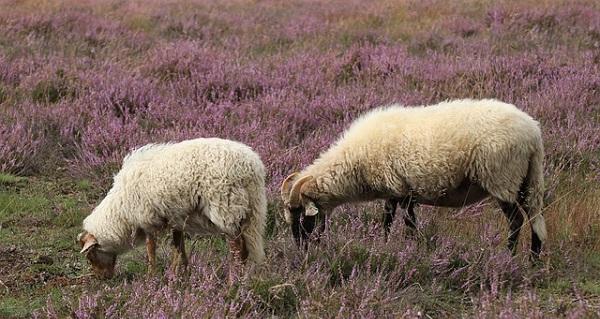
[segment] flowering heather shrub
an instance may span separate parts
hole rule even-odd
[[[594,215],[573,217],[572,211],[597,209],[598,202],[581,200],[564,209],[560,196],[578,191],[561,189],[561,181],[585,182],[596,190],[600,176],[600,7],[592,0],[563,3],[458,1],[322,1],[260,2],[196,0],[182,2],[160,0],[119,2],[106,0],[98,1],[33,4],[0,3],[0,171],[17,174],[38,174],[88,180],[106,190],[127,151],[143,144],[213,136],[238,140],[255,148],[267,167],[271,217],[276,218],[280,212],[277,191],[282,178],[312,162],[360,113],[385,104],[425,105],[456,98],[497,98],[518,106],[540,121],[544,135],[548,194],[559,201],[548,208],[549,228],[563,229],[561,224],[593,224]],[[553,284],[543,280],[551,266],[533,269],[522,256],[512,257],[505,249],[505,222],[494,205],[483,204],[451,216],[435,209],[419,208],[420,240],[409,239],[397,225],[386,243],[378,219],[381,204],[340,207],[322,241],[305,255],[296,250],[284,226],[273,220],[269,221],[268,267],[230,287],[226,282],[223,242],[201,241],[202,251],[193,254],[189,273],[117,281],[105,287],[90,286],[81,296],[66,298],[64,307],[49,298],[43,316],[60,317],[63,311],[73,311],[75,317],[266,317],[411,317],[433,316],[502,317],[591,316],[599,314],[598,300],[586,295],[554,300],[535,289]],[[596,227],[550,240],[549,246],[567,256],[576,255],[579,247],[598,248]]]
[[[116,286],[109,285],[96,291],[85,291],[82,298],[68,301],[77,318],[98,317],[117,318],[142,316],[146,318],[185,317],[240,317],[263,318],[268,316],[287,317],[291,316],[312,317],[420,317],[424,312],[433,316],[454,316],[461,312],[465,315],[484,318],[522,316],[545,317],[549,315],[575,317],[595,314],[598,310],[593,303],[583,300],[574,302],[566,298],[548,301],[551,305],[546,305],[530,287],[531,282],[538,281],[541,274],[531,269],[527,261],[511,257],[496,232],[485,231],[480,241],[488,246],[482,247],[477,243],[464,243],[455,238],[437,235],[421,242],[405,238],[403,234],[393,233],[388,243],[382,238],[380,225],[375,221],[356,217],[339,218],[331,224],[332,231],[325,234],[320,245],[311,247],[307,256],[299,254],[291,241],[280,237],[272,239],[267,265],[233,285],[227,283],[228,264],[222,262],[226,255],[225,243],[219,240],[201,240],[202,253],[193,254],[188,273],[178,275],[165,271],[164,275],[147,278],[142,276]],[[434,231],[434,219],[425,218],[423,228],[426,233]],[[49,300],[46,309],[55,309],[59,306]]]
[[[15,174],[22,174],[27,175],[35,172],[38,167],[36,162],[39,153],[44,141],[43,133],[36,131],[29,123],[17,122],[17,121],[10,123],[5,118],[0,124],[0,140],[3,142],[0,145],[0,171]]]

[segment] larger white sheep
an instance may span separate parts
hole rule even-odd
[[[437,206],[460,207],[477,202],[489,196],[496,199],[510,223],[509,248],[514,252],[523,219],[519,206],[527,213],[533,229],[531,247],[533,257],[538,257],[547,232],[542,212],[543,190],[543,146],[539,124],[528,115],[512,105],[495,100],[466,100],[445,102],[425,107],[405,107],[394,105],[373,110],[356,120],[337,142],[311,165],[299,173],[294,173],[284,180],[281,189],[282,198],[285,205],[284,214],[296,240],[306,239],[314,227],[317,214],[326,214],[335,207],[345,202],[386,199],[386,230],[391,222],[398,203],[409,209],[405,221],[408,226],[415,227],[414,204],[418,203]]]
[[[259,263],[264,259],[263,237],[266,216],[265,169],[259,157],[250,147],[237,142],[214,138],[201,138],[172,144],[150,144],[132,152],[125,158],[121,169],[114,178],[114,184],[104,199],[83,222],[84,233],[79,234],[78,239],[95,272],[104,277],[112,277],[117,255],[130,249],[145,238],[151,271],[155,266],[155,234],[165,229],[173,229],[174,258],[172,266],[176,267],[180,262],[187,263],[183,238],[183,233],[202,235],[226,235],[230,240],[230,246],[237,257]]]

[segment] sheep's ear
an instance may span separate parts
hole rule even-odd
[[[82,245],[82,249],[79,253],[86,254],[94,247],[98,245],[98,243],[96,239],[92,234],[86,233],[83,233],[79,234],[78,239],[81,245]]]
[[[316,216],[319,212],[319,211],[315,204],[311,201],[309,201],[305,206],[305,216]]]

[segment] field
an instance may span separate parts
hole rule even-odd
[[[0,318],[38,317],[61,318],[281,317],[338,318],[357,317],[600,318],[600,2],[593,0],[558,1],[414,0],[392,1],[163,0],[35,1],[0,0]],[[396,221],[387,242],[382,231],[383,202],[339,207],[332,216],[328,233],[305,254],[297,249],[282,219],[278,188],[284,177],[310,163],[362,112],[385,104],[423,105],[456,98],[496,98],[516,105],[540,121],[545,143],[547,200],[544,210],[549,231],[540,266],[528,262],[529,227],[524,227],[515,257],[506,250],[507,222],[495,203],[489,200],[468,209],[455,210],[420,207],[417,211],[419,237],[407,237],[401,218]],[[83,219],[106,194],[126,152],[142,144],[214,136],[242,141],[257,150],[268,170],[269,220],[267,231],[267,263],[233,284],[228,283],[227,243],[221,238],[191,238],[188,242],[192,260],[189,271],[179,275],[162,270],[168,261],[170,237],[163,236],[159,250],[161,270],[157,276],[147,276],[143,246],[120,257],[114,279],[103,281],[94,278],[75,241]]]

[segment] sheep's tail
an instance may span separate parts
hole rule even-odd
[[[543,172],[544,150],[541,140],[540,140],[530,160],[527,176],[525,182],[525,194],[524,203],[528,209],[526,210],[529,216],[532,230],[543,243],[547,238],[547,233],[545,220],[542,214],[544,195],[544,181]]]
[[[250,194],[250,210],[246,217],[245,221],[241,228],[241,234],[244,240],[245,247],[250,261],[258,264],[263,262],[265,258],[264,243],[264,237],[267,209],[267,200],[264,186],[254,190],[254,193]]]

